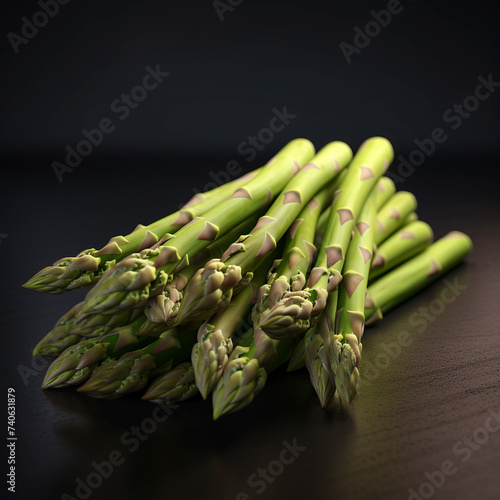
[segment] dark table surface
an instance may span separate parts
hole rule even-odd
[[[212,422],[210,404],[197,398],[175,407],[165,420],[165,413],[154,413],[155,406],[131,396],[117,401],[98,401],[69,390],[40,391],[44,362],[32,364],[31,348],[63,312],[84,295],[80,292],[50,297],[19,287],[33,272],[62,256],[105,242],[110,235],[127,233],[137,222],[146,222],[172,210],[192,193],[195,172],[202,172],[199,188],[208,180],[206,172],[229,158],[187,164],[176,158],[87,162],[58,183],[47,162],[6,162],[3,168],[2,220],[0,253],[2,265],[2,372],[4,399],[8,386],[16,390],[16,498],[29,499],[89,498],[94,499],[168,498],[261,499],[295,498],[392,499],[416,498],[455,499],[498,499],[500,494],[500,388],[500,339],[498,322],[500,274],[498,260],[500,246],[497,159],[434,157],[397,187],[414,191],[420,203],[419,216],[432,225],[438,238],[453,228],[466,231],[476,245],[468,261],[365,331],[360,392],[347,415],[322,411],[305,372],[274,372],[262,394],[245,410]],[[110,461],[110,454],[121,461],[106,478],[96,476],[93,462]],[[93,489],[77,491],[78,480],[90,481]],[[407,345],[396,344],[399,334],[409,332]],[[282,453],[285,443],[296,448],[296,455]],[[145,432],[140,439],[131,437],[135,426]],[[280,456],[290,463],[279,465]]]

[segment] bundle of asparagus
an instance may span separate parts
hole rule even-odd
[[[145,389],[142,399],[158,402],[182,401],[200,394],[205,400],[212,394],[214,419],[249,405],[265,385],[268,373],[288,362],[288,371],[306,367],[323,407],[335,396],[346,408],[357,393],[364,328],[460,263],[473,248],[468,236],[455,230],[434,243],[431,226],[417,219],[415,195],[397,191],[393,182],[384,175],[394,155],[388,140],[376,136],[365,141],[354,156],[345,142],[332,142],[315,154],[313,144],[302,138],[288,143],[269,163],[239,179],[192,198],[182,209],[146,226],[140,225],[127,236],[114,236],[103,248],[83,250],[75,257],[63,258],[36,274],[23,286],[45,293],[57,294],[83,287],[92,287],[85,299],[63,315],[35,347],[34,354],[56,355],[42,383],[43,389],[73,386],[91,397],[112,399]]]

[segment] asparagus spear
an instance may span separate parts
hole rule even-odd
[[[144,311],[150,322],[151,327],[155,330],[155,323],[163,323],[167,329],[179,325],[179,318],[177,314],[179,310],[183,296],[183,291],[188,283],[202,265],[206,264],[209,260],[220,256],[229,245],[242,234],[244,234],[252,228],[254,224],[254,220],[251,218],[245,221],[213,243],[207,248],[202,257],[193,258],[193,263],[173,275],[172,281],[168,284],[163,292],[149,300]],[[140,334],[151,335],[145,327]],[[220,307],[222,311],[227,304],[221,302]],[[229,301],[231,297],[228,293],[225,298]]]
[[[171,367],[175,366],[186,359],[196,336],[196,328],[190,327],[188,331],[182,331],[176,328],[163,333],[161,338],[141,349],[125,353],[117,360],[109,358],[94,371],[91,377],[77,390],[95,398],[115,399],[144,388],[150,376],[156,368],[165,365]]]
[[[253,313],[253,321],[255,325],[262,325],[277,303],[283,298],[284,294],[302,290],[305,284],[307,273],[312,263],[316,249],[312,242],[314,237],[315,230],[320,212],[331,199],[332,190],[339,186],[334,184],[320,191],[303,210],[290,228],[283,258],[275,272],[271,274],[267,284],[260,287]]]
[[[402,225],[404,226],[416,221],[419,220],[418,216],[416,212],[412,212],[403,219],[403,223]]]
[[[169,334],[169,340],[177,339],[177,330],[173,329],[162,334],[160,340],[152,343],[142,350],[126,354],[115,363],[111,362],[105,364],[95,372],[88,384],[81,388],[81,392],[88,392],[95,397],[117,398],[129,392],[140,390],[147,381],[153,369],[164,365],[168,362],[169,369],[179,361],[185,359],[194,341],[194,332],[185,333],[180,337],[181,345],[176,344],[172,347],[171,342],[165,344],[165,336]],[[256,286],[247,287],[223,313],[219,314],[214,323],[215,329],[206,323],[198,329],[198,341],[216,348],[218,344],[218,332],[223,337],[222,330],[227,337],[229,343],[221,341],[224,345],[219,347],[224,350],[231,350],[230,336],[236,329],[245,312],[250,309],[257,288],[264,280],[273,256],[272,254],[264,260],[256,276]],[[202,392],[207,395],[220,376],[219,366],[207,366],[204,362],[204,356],[199,357],[195,355],[197,344],[193,348],[193,358]],[[205,351],[210,349],[204,344]],[[214,332],[216,338],[211,341]],[[155,399],[160,398],[155,392]],[[222,362],[221,370],[225,364]]]
[[[243,318],[246,318],[251,309],[258,291],[267,278],[267,274],[274,260],[274,254],[270,254],[259,267],[250,285],[244,289],[233,299],[228,308],[221,311],[205,322],[198,331],[197,342],[193,347],[191,357],[196,384],[203,398],[206,399],[219,380],[233,348],[232,338]]]
[[[263,204],[273,199],[300,168],[312,156],[314,149],[309,140],[297,139],[291,143],[253,179],[227,199],[200,217],[195,218],[166,241],[152,250],[144,251],[140,254],[134,254],[120,262],[112,269],[107,271],[87,296],[85,304],[76,319],[77,328],[87,323],[94,316],[115,314],[119,311],[145,307],[147,301],[163,291],[168,282],[169,275],[187,266],[195,255],[215,240],[257,212]],[[231,265],[220,281],[218,273],[210,281],[209,290],[215,286],[221,290],[220,297],[230,295],[232,289],[241,279],[238,269]],[[216,271],[211,267],[210,274]]]
[[[329,356],[330,367],[328,371],[332,384],[336,389],[341,401],[348,405],[356,393],[359,380],[359,373],[358,369],[362,348],[361,340],[364,329],[364,303],[375,237],[376,203],[376,192],[369,196],[361,212],[355,228],[353,238],[346,255],[342,283],[338,291],[333,292],[328,300],[333,306],[327,306],[327,310],[319,326],[319,334],[329,344],[324,356]],[[337,305],[337,312],[333,309]]]
[[[84,338],[91,338],[98,339],[120,327],[134,324],[140,317],[145,324],[147,318],[138,310],[134,310],[126,311],[119,315],[108,315],[102,318],[100,322],[94,321],[89,321],[84,328],[79,329],[77,333],[72,333],[76,330],[75,321],[78,313],[83,306],[84,302],[80,302],[71,309],[60,318],[53,329],[46,334],[38,343],[34,349],[33,356],[44,354],[49,355],[58,355],[68,347],[72,346]],[[151,330],[158,325],[148,323],[149,330]]]
[[[76,316],[83,306],[84,302],[80,302],[75,305],[58,320],[51,331],[40,340],[33,350],[33,356],[42,355],[58,355],[67,348],[77,343],[82,338],[79,336],[71,334]]]
[[[333,205],[332,212],[339,217],[330,220],[328,235],[320,253],[323,261],[318,260],[319,273],[315,276],[313,270],[309,281],[318,289],[330,292],[320,323],[305,334],[304,346],[305,350],[304,362],[309,372],[311,382],[320,400],[320,404],[324,407],[335,392],[331,377],[332,365],[335,370],[335,380],[346,381],[343,376],[345,360],[345,355],[349,354],[347,348],[337,349],[337,344],[331,345],[338,298],[338,287],[328,289],[324,274],[319,266],[330,266],[331,271],[340,273],[344,266],[344,258],[351,255],[350,260],[354,262],[358,259],[369,260],[372,256],[373,239],[371,245],[369,239],[373,233],[371,219],[375,216],[377,203],[377,191],[375,183],[359,182],[355,176],[351,184],[346,176],[346,184]],[[385,170],[393,157],[392,147],[385,139],[380,144],[374,143],[379,148],[379,166],[385,156],[390,157],[385,163]],[[356,279],[356,275],[351,275],[348,268],[344,275],[347,282],[341,289],[351,289]],[[339,371],[332,363],[336,360],[343,361]],[[376,178],[383,173],[379,167],[374,176]],[[365,190],[355,191],[359,183]],[[366,152],[369,146],[365,145],[361,152]],[[368,239],[359,241],[360,236]],[[355,241],[349,245],[352,236]],[[368,275],[369,266],[364,275]],[[333,348],[333,358],[330,352]],[[350,336],[344,338],[351,340]]]
[[[390,271],[378,279],[376,287],[374,282],[368,288],[365,303],[365,309],[366,325],[376,322],[382,318],[382,313],[387,312],[403,301],[410,297],[432,282],[436,278],[456,265],[472,250],[472,244],[466,235],[455,231],[450,233],[446,237],[439,240],[441,248],[450,252],[447,259],[456,259],[449,262],[445,259],[446,267],[441,269],[440,274],[427,276],[426,260],[432,255],[432,248],[436,243],[423,252],[399,267]],[[288,371],[293,371],[304,367],[304,345],[305,339],[303,338],[296,345],[289,364]],[[454,238],[460,241],[447,241]],[[403,273],[399,268],[406,269]],[[415,280],[419,281],[415,287]],[[401,296],[402,291],[406,295]],[[428,265],[431,260],[427,260]]]
[[[296,371],[305,367],[305,347],[306,337],[305,335],[297,340],[292,352],[287,369],[288,372]],[[317,334],[317,328],[315,332]]]
[[[141,399],[145,400],[149,400],[156,403],[171,403],[184,401],[198,394],[198,388],[195,382],[195,375],[192,363],[185,362],[178,365],[153,381],[151,385]]]
[[[291,336],[298,337],[314,325],[325,306],[328,294],[336,288],[341,279],[340,274],[355,222],[368,195],[376,185],[380,176],[384,173],[393,157],[392,147],[387,139],[376,137],[366,141],[356,154],[347,171],[334,198],[330,217],[323,242],[315,265],[310,274],[307,288],[286,294],[276,304],[259,326],[272,338],[281,339]]]
[[[352,284],[359,282],[350,298],[348,280],[344,281],[341,286],[336,333],[332,338],[330,349],[331,371],[341,401],[348,405],[356,393],[359,377],[358,369],[361,352],[361,337],[363,333],[366,315],[366,325],[381,319],[383,313],[388,311],[420,290],[459,263],[472,250],[472,243],[465,234],[454,231],[435,243],[422,253],[382,277],[369,288],[365,299],[366,267],[359,256],[353,265],[359,274],[353,273]],[[335,292],[329,296],[328,304],[319,326],[319,330],[332,331],[333,317],[327,313],[334,309],[337,298]],[[320,369],[315,372],[315,377],[325,382],[324,358]],[[322,403],[326,404],[325,399],[333,394],[333,390],[327,390],[323,388]],[[352,245],[349,249],[346,260],[346,268],[350,268],[350,257]],[[300,365],[298,354],[293,365]],[[306,348],[306,365],[308,352]],[[362,274],[363,280],[358,280]],[[357,239],[355,235],[353,245]],[[364,236],[370,233],[366,231]],[[307,336],[305,342],[307,347]]]
[[[415,197],[411,192],[401,191],[393,195],[383,206],[377,214],[377,224],[375,234],[375,243],[377,246],[405,224],[405,220],[410,214],[416,210],[417,206],[417,202]]]
[[[407,225],[392,235],[378,247],[373,258],[370,269],[369,280],[372,281],[379,277],[398,265],[423,251],[426,247],[432,243],[433,237],[433,232],[430,226],[424,222],[420,221],[416,221]]]
[[[114,236],[100,251],[93,248],[82,251],[75,257],[68,257],[58,260],[52,265],[41,270],[22,286],[46,293],[57,294],[95,284],[103,273],[117,262],[134,253],[150,247],[156,243],[165,235],[176,231],[198,216],[202,215],[231,195],[235,190],[242,187],[258,174],[259,169],[205,193],[198,193],[185,205],[180,210],[146,226],[139,224],[132,233],[125,236]]]
[[[393,181],[389,177],[383,176],[379,180],[377,184],[377,190],[376,199],[375,203],[377,212],[381,210],[381,209],[387,202],[396,192],[396,187]]]
[[[82,392],[88,392],[91,396],[105,398],[113,398],[120,397],[127,393],[140,390],[145,384],[154,369],[166,365],[168,370],[188,357],[196,337],[196,331],[190,326],[187,333],[182,333],[175,329],[171,329],[161,334],[161,338],[140,350],[124,354],[118,361],[110,360],[106,362],[93,373],[91,379],[78,390]],[[215,324],[228,332],[235,330],[245,310],[250,308],[252,296],[252,289],[250,286],[232,305]],[[264,260],[257,276],[257,287],[264,281],[267,270],[272,262],[272,255]],[[132,331],[140,335],[143,328],[142,324],[138,322],[138,327]],[[203,333],[207,329],[202,326],[198,331],[198,340],[201,340]],[[164,322],[156,327],[166,328]],[[201,366],[196,366],[201,371]]]
[[[381,210],[382,206],[393,196],[396,190],[394,182],[389,178],[385,176],[382,176],[377,183],[377,193],[376,200],[377,212]],[[321,214],[318,221],[314,241],[314,246],[320,247],[323,240],[326,228],[330,215],[331,207],[327,207]],[[344,170],[342,174],[347,173]]]
[[[49,367],[44,378],[42,385],[42,389],[53,388],[61,388],[81,383],[88,378],[99,362],[106,358],[106,345],[102,343],[96,343],[91,340],[85,340],[64,350],[61,354]]]
[[[294,221],[305,206],[319,190],[330,183],[351,158],[352,152],[346,144],[341,142],[332,142],[326,146],[313,158],[311,162],[290,181],[265,216],[261,217],[250,235],[244,235],[228,248],[220,260],[211,261],[195,275],[188,285],[179,312],[180,322],[209,317],[224,296],[224,292],[228,292],[237,286],[241,289],[246,284],[241,276],[249,276],[259,263],[276,248],[277,243]],[[214,278],[219,282],[226,284],[226,288],[220,287],[219,292],[220,300],[206,294],[217,289],[218,285],[211,282]]]
[[[273,340],[261,330],[256,329],[252,341],[248,347],[240,345],[235,348],[213,393],[213,416],[214,420],[225,414],[237,411],[249,405],[264,387],[269,373],[283,364],[289,359],[292,351],[293,343],[288,340]]]
[[[472,251],[472,243],[469,237],[460,231],[452,231],[431,245],[421,253],[407,261],[380,278],[370,285],[365,301],[365,308],[366,324],[370,324],[382,318],[382,315],[409,298],[460,263]]]
[[[379,212],[383,206],[394,194],[396,189],[393,180],[383,175],[379,180],[377,186],[376,204],[377,212]],[[298,339],[291,356],[287,371],[291,372],[305,367],[305,344],[306,338],[304,336]],[[331,207],[328,208],[322,212],[319,219],[315,237],[315,245],[319,246],[323,240]],[[400,254],[409,251],[409,248],[402,251],[397,248],[391,249],[390,256],[384,257],[389,269],[406,259]],[[418,220],[417,214],[413,212],[404,219],[404,226]],[[383,274],[373,264],[372,260],[372,268],[368,279],[372,279],[372,275],[379,274]],[[380,247],[375,256],[380,253],[383,256],[389,253],[385,248]],[[419,234],[414,246],[418,248],[418,243],[421,235]],[[320,342],[319,337],[315,342]],[[392,254],[392,249],[396,252]]]
[[[187,282],[193,275],[201,264],[218,255],[244,230],[250,228],[249,223],[245,222],[231,231],[215,242],[193,259],[197,262],[176,273],[162,294],[151,301],[146,308],[143,315],[138,316],[138,310],[125,311],[122,315],[107,315],[88,323],[85,329],[79,329],[78,335],[72,334],[75,330],[75,321],[77,314],[83,306],[85,302],[80,302],[58,320],[55,326],[35,347],[33,355],[45,354],[58,355],[67,348],[79,342],[83,336],[98,339],[119,327],[123,322],[123,315],[132,320],[125,325],[136,325],[137,318],[142,318],[140,331],[134,326],[134,334],[145,336],[153,336],[158,337],[161,333],[176,325],[172,322],[167,322],[168,316],[164,310],[176,308],[181,292]],[[98,326],[94,328],[93,324],[97,322]],[[103,320],[107,323],[99,325]]]
[[[57,388],[80,384],[87,380],[101,361],[109,357],[115,357],[152,342],[154,339],[142,338],[137,336],[145,320],[143,316],[127,326],[119,328],[108,334],[98,338],[86,339],[76,336],[78,341],[63,351],[49,366],[42,384],[42,388]],[[176,330],[168,335],[175,335]]]

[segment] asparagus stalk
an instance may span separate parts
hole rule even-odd
[[[138,310],[134,310],[126,311],[119,315],[108,315],[102,318],[98,323],[95,319],[87,323],[84,328],[79,329],[78,333],[74,333],[76,329],[75,321],[78,313],[83,306],[83,302],[77,304],[60,318],[53,329],[44,336],[38,343],[34,349],[33,356],[42,355],[59,355],[68,347],[72,346],[84,338],[88,338],[99,339],[118,328],[125,326],[134,324],[137,320],[141,319],[143,323],[143,328],[147,327],[155,333],[159,325],[146,322],[147,318]],[[168,328],[164,328],[160,333]]]
[[[402,251],[399,247],[390,248],[381,246],[377,251],[372,261],[372,266],[369,276],[370,280],[380,275],[411,256],[405,257],[410,250],[406,245]],[[377,184],[376,207],[378,213],[386,202],[395,194],[395,186],[393,181],[389,177],[382,176]],[[306,339],[304,335],[297,342],[295,346],[288,366],[287,371],[291,372],[305,367],[305,343]],[[321,213],[318,224],[315,236],[315,245],[319,246],[324,238],[324,234],[330,213],[330,207]],[[417,214],[413,212],[404,218],[404,227],[418,220]],[[379,271],[378,265],[374,266],[373,263],[379,254],[382,255],[386,262]],[[421,233],[420,232],[414,241],[412,248],[420,248],[420,250],[415,250],[415,254],[425,248],[420,246]],[[432,229],[430,239],[432,240]],[[383,267],[386,271],[381,271]],[[316,342],[320,342],[319,338]]]
[[[415,197],[412,193],[405,191],[400,191],[393,195],[383,206],[377,214],[377,224],[375,234],[375,244],[378,245],[388,238],[392,234],[403,226],[408,216],[417,209],[417,202]]]
[[[327,264],[330,257],[332,270],[340,273],[347,263],[343,278],[346,282],[341,285],[341,300],[344,300],[344,290],[355,293],[356,298],[364,291],[359,279],[365,276],[367,280],[373,245],[373,223],[376,212],[378,191],[376,184],[365,186],[365,191],[360,195],[349,195],[349,185],[339,196],[343,208],[336,208],[334,202],[335,212],[339,213],[339,218],[332,221],[330,227],[331,240],[327,240],[325,248],[331,252],[326,258]],[[330,292],[320,323],[305,334],[304,346],[305,350],[304,361],[310,375],[310,379],[322,406],[324,408],[335,392],[335,385],[345,382],[345,358],[350,355],[348,347],[332,342],[339,295],[338,287],[328,290],[324,281],[324,275],[320,275],[318,288]],[[394,158],[391,146],[387,142],[384,154]],[[346,342],[352,340],[352,336],[347,334],[343,338]],[[348,217],[342,220],[342,213],[346,209]],[[347,193],[345,203],[341,198],[344,193]],[[333,362],[342,362],[340,369]],[[311,274],[313,282],[316,278]],[[350,245],[350,238],[354,239]]]
[[[80,302],[75,305],[58,320],[51,331],[50,331],[38,342],[33,351],[33,356],[42,355],[58,355],[67,348],[77,343],[82,338],[79,336],[71,334],[76,316],[83,306],[85,302]]]
[[[126,326],[118,329],[102,337],[82,340],[80,336],[76,336],[78,341],[63,351],[49,366],[42,384],[42,388],[58,388],[80,384],[89,378],[100,362],[109,357],[116,357],[153,341],[153,339],[143,338],[137,336],[146,318],[143,317]],[[169,335],[176,335],[175,331]]]
[[[292,352],[287,369],[288,372],[296,371],[305,367],[305,347],[306,337],[305,335],[297,340]],[[317,333],[317,330],[313,333]]]
[[[242,234],[244,234],[252,228],[254,223],[253,219],[249,218],[232,230],[210,245],[201,257],[193,259],[193,263],[173,275],[172,282],[170,282],[162,293],[150,299],[144,311],[150,322],[151,327],[155,330],[155,323],[163,323],[167,329],[179,325],[179,317],[177,316],[183,297],[183,291],[188,283],[193,277],[201,266],[207,263],[209,260],[220,256],[229,245]],[[223,302],[218,306],[223,310],[227,304]],[[150,335],[146,328],[144,328],[142,334]],[[228,302],[231,298],[231,296],[227,293],[226,298]]]
[[[264,387],[269,373],[283,364],[289,359],[292,351],[293,343],[287,340],[273,340],[261,330],[256,329],[251,344],[247,347],[240,345],[235,348],[213,393],[213,419],[217,420],[220,416],[237,411],[249,405],[261,391]]]
[[[416,221],[407,225],[392,235],[378,247],[373,258],[370,269],[369,280],[372,281],[379,277],[398,265],[423,251],[426,247],[432,243],[433,237],[433,232],[431,228],[427,223],[420,221]]]
[[[107,271],[87,296],[85,304],[76,319],[77,327],[85,324],[95,316],[115,314],[119,311],[144,308],[148,300],[162,292],[167,284],[169,275],[187,266],[194,256],[218,238],[254,214],[266,203],[273,199],[300,168],[312,156],[314,149],[309,140],[297,139],[289,144],[276,158],[272,163],[265,166],[259,174],[227,199],[200,217],[194,219],[167,240],[153,249],[134,254],[118,263],[113,269]],[[226,273],[221,276],[219,272],[210,281],[209,290],[216,286],[221,290],[218,298],[227,297],[241,278],[239,270],[233,266],[226,268]],[[217,266],[208,267],[211,275],[217,270]]]
[[[419,220],[418,216],[416,212],[412,212],[403,219],[403,226],[407,225],[418,220]]]
[[[255,325],[262,325],[277,303],[283,298],[284,294],[302,290],[305,284],[307,273],[312,263],[316,248],[312,243],[318,218],[325,205],[331,200],[332,190],[339,186],[335,185],[326,188],[319,192],[303,210],[290,228],[283,258],[274,273],[272,273],[267,283],[260,287],[253,313],[253,321]]]
[[[141,399],[145,400],[149,400],[156,403],[169,403],[180,402],[189,399],[198,394],[199,390],[195,382],[195,375],[192,363],[185,362],[178,365],[153,381],[151,385]]]
[[[134,334],[145,336],[156,337],[176,324],[168,319],[177,306],[183,289],[200,265],[206,262],[211,258],[221,254],[223,250],[240,234],[242,230],[249,229],[249,223],[245,222],[231,231],[215,242],[194,258],[195,263],[183,269],[174,275],[171,281],[162,294],[154,298],[148,305],[144,311],[145,315],[138,316],[138,310],[125,311],[122,315],[106,315],[89,322],[85,329],[80,328],[77,336],[73,333],[76,329],[75,322],[77,314],[83,306],[85,302],[80,302],[58,320],[55,326],[36,346],[33,355],[45,354],[58,355],[67,348],[77,343],[84,337],[98,339],[117,328],[121,329],[120,325],[124,322],[123,315],[132,320],[123,327],[127,329],[127,325],[136,325],[137,318],[142,318],[140,331],[134,326]],[[94,329],[93,323],[99,323]],[[98,325],[103,322],[107,323]]]
[[[358,369],[362,348],[361,340],[364,329],[364,303],[374,246],[376,213],[376,192],[369,196],[361,212],[354,231],[352,242],[348,249],[344,267],[343,280],[339,290],[334,292],[328,300],[337,307],[336,315],[334,310],[327,307],[328,313],[324,315],[319,327],[320,336],[328,343],[328,352],[324,353],[330,357],[330,368],[329,373],[332,384],[336,389],[341,401],[348,405],[356,393],[359,381],[359,373]],[[338,306],[336,296],[338,292]]]
[[[232,338],[240,324],[242,319],[247,317],[255,300],[258,290],[265,281],[274,258],[274,254],[270,254],[259,267],[250,285],[242,290],[232,301],[228,308],[216,314],[202,325],[198,331],[197,342],[193,347],[191,357],[196,384],[203,398],[207,399],[208,394],[212,391],[222,374],[233,348]]]
[[[49,367],[42,383],[42,389],[53,388],[61,388],[79,384],[88,379],[88,378],[99,362],[106,358],[106,345],[102,343],[96,343],[91,340],[85,340],[64,350],[61,354]]]
[[[303,337],[304,356],[303,357],[304,363],[309,373],[311,383],[320,401],[322,408],[326,406],[328,402],[335,392],[330,375],[330,368],[328,356],[329,346],[329,332],[327,328],[320,329],[323,317],[327,316],[334,317],[338,295],[336,291],[331,292],[332,299],[328,300],[320,318],[320,324],[316,323],[307,331]]]
[[[197,217],[205,213],[217,205],[229,196],[236,190],[242,187],[258,174],[259,169],[205,193],[199,193],[179,210],[147,226],[140,224],[129,235],[112,237],[107,244],[99,250],[93,248],[81,251],[76,257],[68,257],[58,260],[51,266],[44,268],[27,281],[23,286],[41,292],[57,294],[95,284],[103,273],[117,262],[134,253],[152,246],[168,233],[173,233]]]
[[[426,250],[394,269],[371,284],[365,299],[365,308],[366,324],[370,324],[382,318],[384,314],[412,296],[460,263],[472,251],[472,243],[469,237],[460,231],[453,231],[429,246]]]
[[[365,300],[365,307],[364,312],[366,320],[365,326],[382,319],[383,314],[395,307],[401,302],[409,298],[431,283],[437,278],[458,264],[472,250],[472,244],[467,236],[461,233],[454,231],[429,247],[422,253],[384,275],[369,286]],[[448,256],[442,261],[445,265],[438,274],[427,275],[428,269],[431,265],[433,248],[439,242],[441,248],[440,252],[449,252]],[[295,347],[287,371],[293,371],[304,367],[305,361],[304,336]],[[437,253],[442,259],[443,253]],[[372,269],[369,276],[372,277]]]
[[[314,325],[325,306],[328,294],[336,288],[341,279],[341,272],[355,222],[366,199],[388,167],[393,158],[393,150],[388,140],[376,137],[366,141],[356,154],[347,171],[334,198],[330,217],[323,242],[315,265],[310,274],[307,288],[286,294],[277,303],[259,326],[271,337],[277,339],[287,338],[291,336],[298,337]]]
[[[396,192],[396,187],[393,181],[388,177],[382,176],[379,180],[377,184],[377,190],[376,199],[375,203],[377,212],[381,210],[381,209],[387,202]]]
[[[292,224],[302,210],[318,191],[331,182],[351,158],[352,152],[346,144],[341,142],[332,142],[323,148],[304,169],[299,172],[287,185],[265,216],[261,217],[251,233],[240,238],[228,248],[220,260],[213,260],[200,269],[188,285],[178,314],[180,323],[196,319],[206,319],[217,309],[219,303],[237,286],[241,289],[248,283],[253,271],[265,257],[275,250],[277,243]],[[218,289],[218,295],[213,293]]]
[[[191,360],[194,370],[195,383],[204,400],[213,389],[220,378],[233,349],[231,337],[236,330],[241,317],[238,310],[244,313],[250,311],[250,297],[246,296],[252,294],[252,289],[248,287],[233,300],[228,309],[217,314],[208,322],[203,323],[198,333],[198,342],[193,346]],[[235,308],[239,313],[234,313]]]
[[[171,367],[175,366],[186,359],[196,336],[196,330],[191,327],[189,331],[182,332],[177,329],[169,330],[163,334],[161,338],[153,342],[146,347],[126,353],[117,360],[109,358],[94,371],[91,377],[77,390],[95,398],[115,399],[144,388],[150,376],[156,368],[165,365]]]
[[[377,193],[376,200],[377,212],[381,210],[382,206],[393,196],[396,190],[394,182],[388,177],[382,175],[377,184]],[[314,240],[314,244],[317,248],[321,246],[330,215],[331,207],[327,207],[321,214],[318,221]],[[344,170],[342,174],[347,173]]]

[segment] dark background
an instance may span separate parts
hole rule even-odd
[[[253,498],[285,498],[404,499],[426,479],[423,472],[439,470],[444,460],[453,460],[460,468],[432,497],[438,499],[498,499],[499,482],[496,466],[500,450],[500,433],[494,435],[463,464],[452,446],[483,425],[490,409],[499,409],[500,344],[497,317],[500,277],[498,269],[499,227],[499,91],[494,93],[454,131],[443,120],[443,112],[473,93],[480,75],[500,81],[497,2],[401,2],[405,9],[347,64],[338,44],[353,43],[354,28],[373,20],[369,10],[386,9],[387,2],[312,2],[244,0],[220,21],[211,1],[69,2],[15,55],[6,34],[21,33],[22,16],[30,18],[41,8],[33,1],[3,2],[0,26],[2,41],[0,248],[4,386],[17,389],[17,498],[59,499],[63,493],[75,494],[76,477],[85,478],[92,470],[91,462],[106,460],[113,449],[122,451],[127,460],[89,498],[236,498],[241,491]],[[475,242],[474,254],[446,278],[467,285],[467,289],[420,333],[409,324],[409,317],[439,297],[446,284],[445,278],[392,313],[365,335],[363,363],[374,363],[378,352],[403,330],[409,330],[413,343],[371,383],[363,379],[359,395],[347,416],[321,412],[306,373],[275,373],[258,399],[246,410],[212,423],[210,404],[194,400],[182,406],[132,455],[120,442],[120,435],[152,415],[152,407],[133,398],[103,403],[66,391],[42,392],[39,388],[45,370],[31,366],[30,349],[64,311],[84,295],[76,292],[53,298],[19,288],[37,270],[62,256],[105,243],[111,235],[128,233],[139,222],[147,223],[169,212],[223,172],[228,161],[237,161],[243,172],[257,167],[293,137],[309,137],[318,148],[332,139],[346,140],[354,149],[369,135],[388,136],[397,154],[406,157],[439,126],[449,136],[413,173],[397,180],[398,188],[412,190],[419,200],[419,216],[432,225],[438,238],[453,228],[468,232]],[[81,130],[94,128],[108,116],[117,127],[81,164],[59,182],[50,164],[64,161],[66,145],[74,147],[83,138]],[[279,456],[283,440],[295,440],[307,449],[260,495],[247,485],[247,477]],[[147,65],[171,73],[123,122],[109,109],[112,102],[141,82]],[[237,151],[244,140],[268,126],[275,108],[297,115],[253,160]],[[400,160],[390,170],[401,175]]]
[[[103,117],[110,116],[110,103],[142,81],[145,66],[158,64],[171,74],[91,155],[165,155],[173,152],[206,155],[212,153],[235,154],[238,143],[268,124],[272,108],[287,106],[297,117],[270,148],[267,155],[293,137],[308,134],[319,146],[335,138],[357,146],[369,135],[387,135],[401,154],[410,147],[413,139],[427,137],[434,128],[442,125],[442,112],[472,93],[479,75],[495,74],[498,67],[498,19],[495,2],[425,2],[402,0],[403,11],[347,65],[338,44],[343,42],[353,43],[355,25],[362,28],[371,18],[370,11],[384,9],[388,2],[342,2],[256,1],[244,0],[220,22],[211,0],[183,2],[134,1],[109,2],[72,0],[16,54],[5,36],[10,32],[20,34],[23,16],[30,17],[39,9],[35,1],[4,2],[1,26],[4,37],[2,45],[2,150],[9,154],[38,157],[45,152],[50,160],[62,158],[65,146],[80,141],[82,128],[94,128]],[[440,148],[440,152],[497,152],[499,98],[484,103],[469,122]]]

